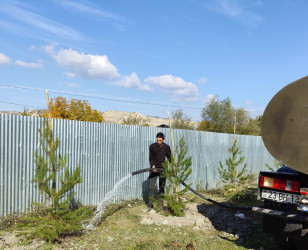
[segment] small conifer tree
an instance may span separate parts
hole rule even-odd
[[[265,165],[270,171],[275,172],[284,165],[283,164],[281,161],[280,161],[276,159],[274,159],[274,165],[273,167],[268,164],[265,164]]]
[[[187,186],[182,190],[179,191],[179,186],[187,180],[192,171],[191,167],[192,163],[192,157],[185,157],[188,149],[183,136],[180,140],[178,145],[175,150],[174,155],[171,156],[171,160],[170,164],[167,159],[163,164],[164,170],[162,176],[166,177],[168,183],[166,187],[167,191],[164,197],[167,203],[167,207],[173,215],[179,216],[183,216],[183,209],[185,208],[185,204],[179,199],[181,195],[185,194],[188,190]]]
[[[40,136],[40,143],[44,153],[41,156],[36,150],[35,155],[35,162],[36,166],[34,179],[32,180],[36,185],[40,192],[46,199],[46,204],[34,204],[34,211],[28,215],[20,219],[18,227],[25,230],[18,235],[25,235],[28,241],[37,238],[52,242],[62,236],[79,234],[82,229],[81,221],[89,217],[91,212],[84,207],[80,207],[73,210],[69,208],[69,203],[75,194],[72,191],[75,185],[82,182],[80,174],[80,169],[78,165],[71,175],[67,163],[67,157],[58,155],[57,150],[59,146],[59,142],[58,137],[54,140],[52,131],[46,119],[44,119],[43,128],[39,130]],[[61,170],[64,170],[64,174],[61,176]]]
[[[51,207],[55,210],[61,208],[67,208],[69,202],[73,197],[75,193],[71,192],[75,185],[82,182],[82,179],[80,175],[80,168],[77,164],[75,171],[71,174],[67,165],[67,156],[62,157],[56,153],[59,146],[59,139],[57,138],[54,140],[52,131],[48,125],[47,119],[44,119],[43,125],[43,129],[39,129],[40,137],[40,143],[43,150],[45,154],[39,156],[38,151],[35,152],[35,163],[36,165],[35,176],[32,182],[36,183],[40,193],[44,195],[50,203]],[[65,168],[64,175],[60,175],[61,170]],[[57,188],[57,181],[59,180],[61,184],[59,188]],[[63,200],[64,196],[66,198]]]
[[[231,184],[235,186],[236,185],[241,183],[247,179],[248,177],[246,173],[246,168],[247,164],[245,163],[242,169],[238,170],[239,165],[243,164],[245,157],[241,155],[239,159],[238,160],[238,156],[242,153],[237,145],[237,142],[236,137],[233,142],[233,146],[232,147],[228,149],[228,151],[231,155],[232,156],[227,159],[226,160],[226,169],[221,162],[221,160],[219,163],[220,165],[218,169],[219,174],[223,182],[227,184]]]

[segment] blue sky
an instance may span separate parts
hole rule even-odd
[[[138,112],[144,115],[167,117],[167,112],[182,107],[185,113],[194,120],[200,120],[201,111],[210,97],[217,95],[220,100],[229,97],[235,107],[242,107],[249,111],[251,116],[261,115],[270,99],[287,84],[307,75],[308,41],[307,24],[308,1],[292,0],[203,0],[162,0],[144,1],[140,0],[88,1],[57,0],[49,1],[11,1],[1,0],[0,8],[0,110],[23,110],[23,105],[29,109],[46,108],[45,92],[38,90],[49,89],[51,98],[61,95],[70,98],[86,99],[95,108],[101,111],[112,110]],[[10,88],[3,86],[15,86],[24,88]]]

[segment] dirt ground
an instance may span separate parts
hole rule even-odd
[[[187,209],[184,217],[165,216],[159,211],[152,210],[148,211],[144,205],[138,205],[141,212],[138,216],[138,222],[140,226],[145,225],[152,227],[154,231],[159,227],[184,229],[185,228],[190,228],[197,233],[198,232],[216,232],[219,236],[219,240],[234,241],[235,243],[240,249],[268,249],[265,242],[256,243],[252,248],[250,244],[245,244],[250,241],[250,238],[256,235],[261,227],[259,220],[253,217],[253,214],[229,210],[208,204],[187,203]],[[38,241],[34,241],[29,245],[19,246],[19,239],[12,233],[6,232],[0,236],[0,249],[41,249],[46,247],[45,242]],[[106,249],[99,247],[99,244],[75,240],[68,238],[63,240],[61,245],[48,246],[54,249]],[[93,237],[99,237],[99,231],[91,233]],[[130,209],[131,205],[129,203],[125,209]],[[113,237],[109,236],[107,240],[112,241]],[[211,236],[215,240],[217,236]],[[144,249],[153,249],[151,248],[141,248]],[[139,248],[131,248],[134,249],[141,249]]]
[[[203,204],[191,203],[187,205],[187,210],[184,217],[166,217],[152,210],[149,212],[144,212],[141,217],[141,224],[154,225],[167,225],[177,227],[193,226],[193,230],[214,230],[223,232],[223,236],[235,238],[237,243],[241,244],[247,240],[257,231],[262,227],[260,220],[256,218],[253,214],[245,212],[235,211],[229,210],[208,204]],[[259,249],[264,249],[261,243]]]

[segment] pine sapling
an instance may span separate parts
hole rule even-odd
[[[35,157],[36,168],[35,171],[35,176],[33,180],[41,194],[46,200],[46,204],[34,204],[34,210],[26,216],[20,219],[18,227],[25,230],[18,235],[24,235],[28,241],[37,238],[53,242],[62,236],[79,234],[82,229],[81,221],[86,220],[92,212],[83,207],[73,210],[69,209],[69,203],[74,196],[73,189],[75,185],[82,182],[80,174],[80,169],[78,165],[71,175],[67,163],[67,156],[61,157],[57,152],[59,145],[59,141],[57,137],[54,141],[52,131],[48,125],[48,121],[44,119],[43,128],[39,130],[40,136],[40,142],[43,152],[41,156],[36,150]],[[62,170],[64,170],[64,174],[61,175]]]
[[[179,186],[187,180],[192,171],[191,167],[192,163],[192,157],[186,157],[186,155],[188,148],[185,143],[184,137],[182,137],[179,142],[178,146],[176,147],[174,155],[172,155],[170,164],[166,159],[163,165],[164,169],[163,176],[167,178],[168,183],[166,187],[167,191],[164,197],[167,202],[167,207],[173,215],[179,216],[183,216],[183,209],[185,208],[185,204],[181,201],[180,196],[184,194],[189,190],[185,187],[184,189],[179,191]]]
[[[221,162],[221,160],[219,163],[220,165],[218,169],[219,174],[223,182],[227,184],[231,184],[235,186],[236,185],[241,183],[247,179],[248,177],[246,173],[246,166],[247,166],[246,162],[240,171],[238,168],[241,164],[243,164],[245,157],[239,155],[242,153],[237,145],[237,141],[238,140],[234,139],[232,147],[228,149],[228,151],[231,155],[232,156],[227,159],[226,160],[226,169]],[[239,160],[238,156],[240,156]]]
[[[276,159],[274,159],[274,165],[273,167],[268,164],[265,164],[265,165],[270,171],[275,172],[284,165],[283,164],[281,161],[280,161]]]
[[[70,200],[73,198],[74,194],[75,193],[71,192],[75,185],[82,182],[82,179],[80,175],[80,168],[77,164],[76,168],[72,174],[70,174],[69,169],[67,165],[67,157],[65,156],[58,155],[57,152],[59,145],[59,139],[57,138],[54,140],[52,131],[48,125],[48,121],[44,120],[43,129],[39,130],[40,138],[40,144],[44,153],[43,155],[39,156],[38,151],[35,152],[35,161],[36,167],[35,172],[35,176],[32,182],[36,183],[37,186],[41,194],[45,196],[53,209],[63,208],[67,208]],[[57,180],[59,180],[61,184],[59,188],[57,188]],[[64,169],[64,175],[60,175],[61,169]]]

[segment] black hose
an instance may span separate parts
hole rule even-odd
[[[192,192],[195,194],[208,201],[219,206],[221,206],[227,208],[239,210],[252,210],[252,207],[244,207],[232,206],[221,203],[206,197],[201,194],[200,193],[193,189],[188,185],[184,182],[182,184]]]
[[[131,173],[132,175],[132,176],[146,172],[156,170],[158,172],[159,172],[163,169],[161,168],[145,168],[147,169],[138,170]]]
[[[221,203],[206,197],[201,194],[192,188],[184,182],[182,184],[192,192],[195,194],[208,201],[219,206],[220,206],[231,209],[240,210],[252,210],[252,207],[244,207],[232,206]],[[132,175],[132,176],[143,173],[149,171],[153,171],[153,168],[145,168],[147,169],[138,170],[131,173]],[[162,169],[155,168],[156,171],[161,171]]]

